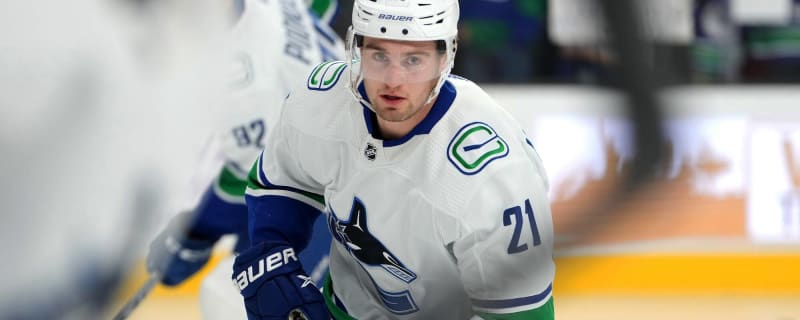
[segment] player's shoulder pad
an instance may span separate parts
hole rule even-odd
[[[464,125],[453,135],[448,144],[447,155],[449,162],[464,175],[473,175],[479,173],[494,161],[506,157],[509,153],[510,147],[506,140],[491,124],[480,121],[474,121]]]
[[[458,107],[450,112],[460,113],[458,117],[451,117],[451,119],[460,119],[457,123],[452,124],[446,153],[448,161],[463,175],[470,176],[478,174],[496,161],[507,157],[520,138],[517,131],[522,131],[506,111],[493,100],[489,95],[473,82],[463,78],[450,78],[449,80],[457,89],[460,95],[457,99]]]
[[[313,68],[307,79],[307,89],[314,91],[326,91],[336,86],[347,68],[347,63],[340,61],[326,61]]]
[[[337,134],[338,130],[337,124],[342,123],[342,119],[349,117],[349,113],[342,112],[342,108],[332,106],[345,106],[352,101],[352,94],[348,87],[347,64],[341,61],[328,61],[320,64],[310,70],[305,84],[301,87],[295,87],[285,101],[282,112],[282,116],[288,124],[308,134],[319,136],[328,136],[332,134]]]

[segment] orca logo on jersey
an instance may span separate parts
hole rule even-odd
[[[481,171],[490,163],[495,160],[505,157],[509,152],[508,144],[500,137],[492,127],[487,124],[480,122],[473,122],[462,127],[450,141],[447,151],[448,160],[461,172],[467,175],[474,175]]]
[[[328,223],[331,233],[336,240],[346,247],[349,252],[359,261],[367,265],[374,266],[379,266],[397,278],[407,283],[414,281],[418,276],[410,270],[373,235],[369,231],[367,223],[367,216],[365,207],[358,197],[354,199],[348,222],[338,220],[332,211],[328,216]]]
[[[307,81],[307,86],[309,90],[324,91],[331,89],[339,80],[347,64],[341,61],[328,61],[319,65],[313,69]]]

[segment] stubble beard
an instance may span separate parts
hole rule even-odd
[[[375,108],[379,111],[376,112],[378,117],[385,121],[392,122],[401,122],[409,119],[413,117],[416,112],[411,112],[414,106],[404,106],[401,108],[395,108],[391,111],[390,108],[383,107]]]

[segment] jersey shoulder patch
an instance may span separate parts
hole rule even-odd
[[[497,132],[494,128],[483,122],[472,122],[461,127],[457,132],[450,140],[447,150],[447,156],[449,161],[453,165],[462,173],[466,175],[472,175],[477,174],[493,161],[504,157],[509,154],[509,145]]]
[[[307,87],[309,90],[320,91],[326,91],[334,87],[341,77],[348,64],[342,61],[327,61],[316,66],[311,72],[307,80]]]

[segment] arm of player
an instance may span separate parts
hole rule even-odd
[[[239,234],[237,248],[250,247],[247,235],[247,211],[243,197],[246,181],[235,178],[229,170],[224,168],[212,186],[207,189],[196,208],[192,211],[182,213],[172,219],[168,225],[151,243],[147,258],[148,272],[161,274],[161,283],[172,286],[180,284],[200,270],[208,261],[213,247],[224,234]]]
[[[192,228],[193,232],[217,236],[236,234],[238,238],[234,251],[239,252],[250,247],[248,228],[248,213],[244,195],[247,184],[247,177],[239,177],[236,170],[231,169],[228,163],[222,169],[213,183],[207,190],[195,211],[197,216]]]
[[[252,247],[242,252],[236,259],[233,270],[233,280],[241,291],[249,319],[260,319],[273,317],[286,318],[292,315],[302,314],[311,319],[328,319],[329,315],[322,296],[298,261],[297,254],[305,248],[311,236],[314,222],[323,209],[322,186],[316,183],[306,175],[290,147],[296,141],[279,126],[269,135],[264,152],[257,159],[248,176],[248,185],[245,197],[249,214],[249,229]]]
[[[205,235],[191,234],[189,228],[195,215],[191,212],[183,212],[172,219],[164,230],[151,241],[146,260],[148,272],[152,274],[157,274],[161,276],[160,282],[169,286],[178,285],[195,273],[208,261],[212,248],[219,237],[209,237]]]
[[[552,257],[553,239],[552,219],[548,200],[546,183],[535,165],[517,159],[517,163],[505,164],[493,171],[487,181],[483,181],[466,207],[462,222],[462,236],[454,243],[453,252],[457,260],[463,284],[471,298],[475,313],[485,319],[554,319],[552,287],[555,271],[555,265]]]

